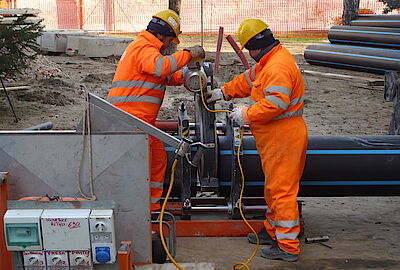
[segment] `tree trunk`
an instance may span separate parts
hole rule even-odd
[[[393,101],[393,109],[392,118],[390,123],[389,132],[390,135],[400,135],[400,73],[391,71],[393,72],[385,72],[385,87],[384,96],[386,101]]]
[[[169,9],[174,10],[179,16],[181,7],[182,0],[169,0]],[[177,45],[174,43],[167,49],[166,54],[171,54],[177,51]]]
[[[343,9],[342,24],[345,25],[350,25],[351,20],[353,20],[357,18],[359,10],[360,0],[343,0],[344,10]]]

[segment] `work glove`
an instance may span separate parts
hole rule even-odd
[[[244,106],[239,106],[235,108],[234,108],[232,112],[230,113],[228,117],[235,122],[240,126],[249,125],[250,123],[247,113],[248,107]]]
[[[191,56],[191,61],[203,61],[205,58],[205,52],[202,46],[198,45],[197,45],[182,49],[189,52],[190,52]]]
[[[218,101],[224,99],[225,101],[225,97],[223,92],[222,89],[216,88],[218,89],[216,89],[206,92],[204,96],[205,96],[207,103],[210,103]]]

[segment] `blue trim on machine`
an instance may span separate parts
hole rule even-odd
[[[300,181],[300,185],[303,186],[362,186],[369,185],[367,186],[380,185],[400,185],[400,181]],[[264,186],[264,182],[245,182],[246,187],[247,186]],[[222,186],[231,186],[231,182],[220,182],[221,187]]]

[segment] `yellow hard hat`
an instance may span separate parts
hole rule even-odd
[[[175,44],[179,44],[180,42],[178,38],[178,37],[181,33],[180,26],[180,18],[178,14],[175,11],[171,10],[168,9],[160,12],[154,15],[153,18],[157,18],[162,20],[166,22],[172,29],[174,32],[176,36],[173,41]]]
[[[247,42],[254,37],[269,27],[266,23],[258,19],[250,18],[252,19],[247,19],[242,22],[239,27],[238,34],[239,41],[242,47],[241,49],[243,49]]]

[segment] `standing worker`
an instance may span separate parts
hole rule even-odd
[[[108,97],[108,101],[117,107],[137,117],[154,126],[159,111],[164,98],[166,87],[168,85],[181,85],[183,82],[182,72],[177,71],[194,59],[201,59],[205,57],[205,52],[201,46],[194,46],[179,51],[171,55],[164,56],[165,50],[173,43],[180,44],[178,37],[181,33],[180,26],[180,19],[177,13],[171,10],[165,10],[155,14],[148,25],[127,48],[119,61]],[[160,201],[163,190],[163,186],[166,167],[167,162],[165,148],[160,140],[150,136],[150,158],[151,174],[150,178],[151,192],[151,211],[156,211],[160,209]]]
[[[229,117],[241,126],[249,125],[256,141],[256,146],[261,159],[262,166],[265,177],[264,190],[264,195],[267,206],[265,226],[258,234],[261,244],[269,244],[273,247],[262,247],[261,256],[272,260],[296,261],[300,252],[298,236],[300,231],[300,226],[297,199],[300,179],[304,168],[307,144],[307,129],[302,115],[304,104],[304,85],[301,73],[292,55],[274,37],[267,24],[257,19],[247,19],[241,23],[238,33],[240,44],[249,51],[250,56],[258,63],[254,66],[224,85],[223,89],[215,89],[206,94],[207,102],[213,102],[223,99],[228,101],[234,98],[242,98],[250,96],[256,103],[250,107],[241,106],[235,107]],[[256,243],[256,238],[254,234],[248,234],[249,243]]]

